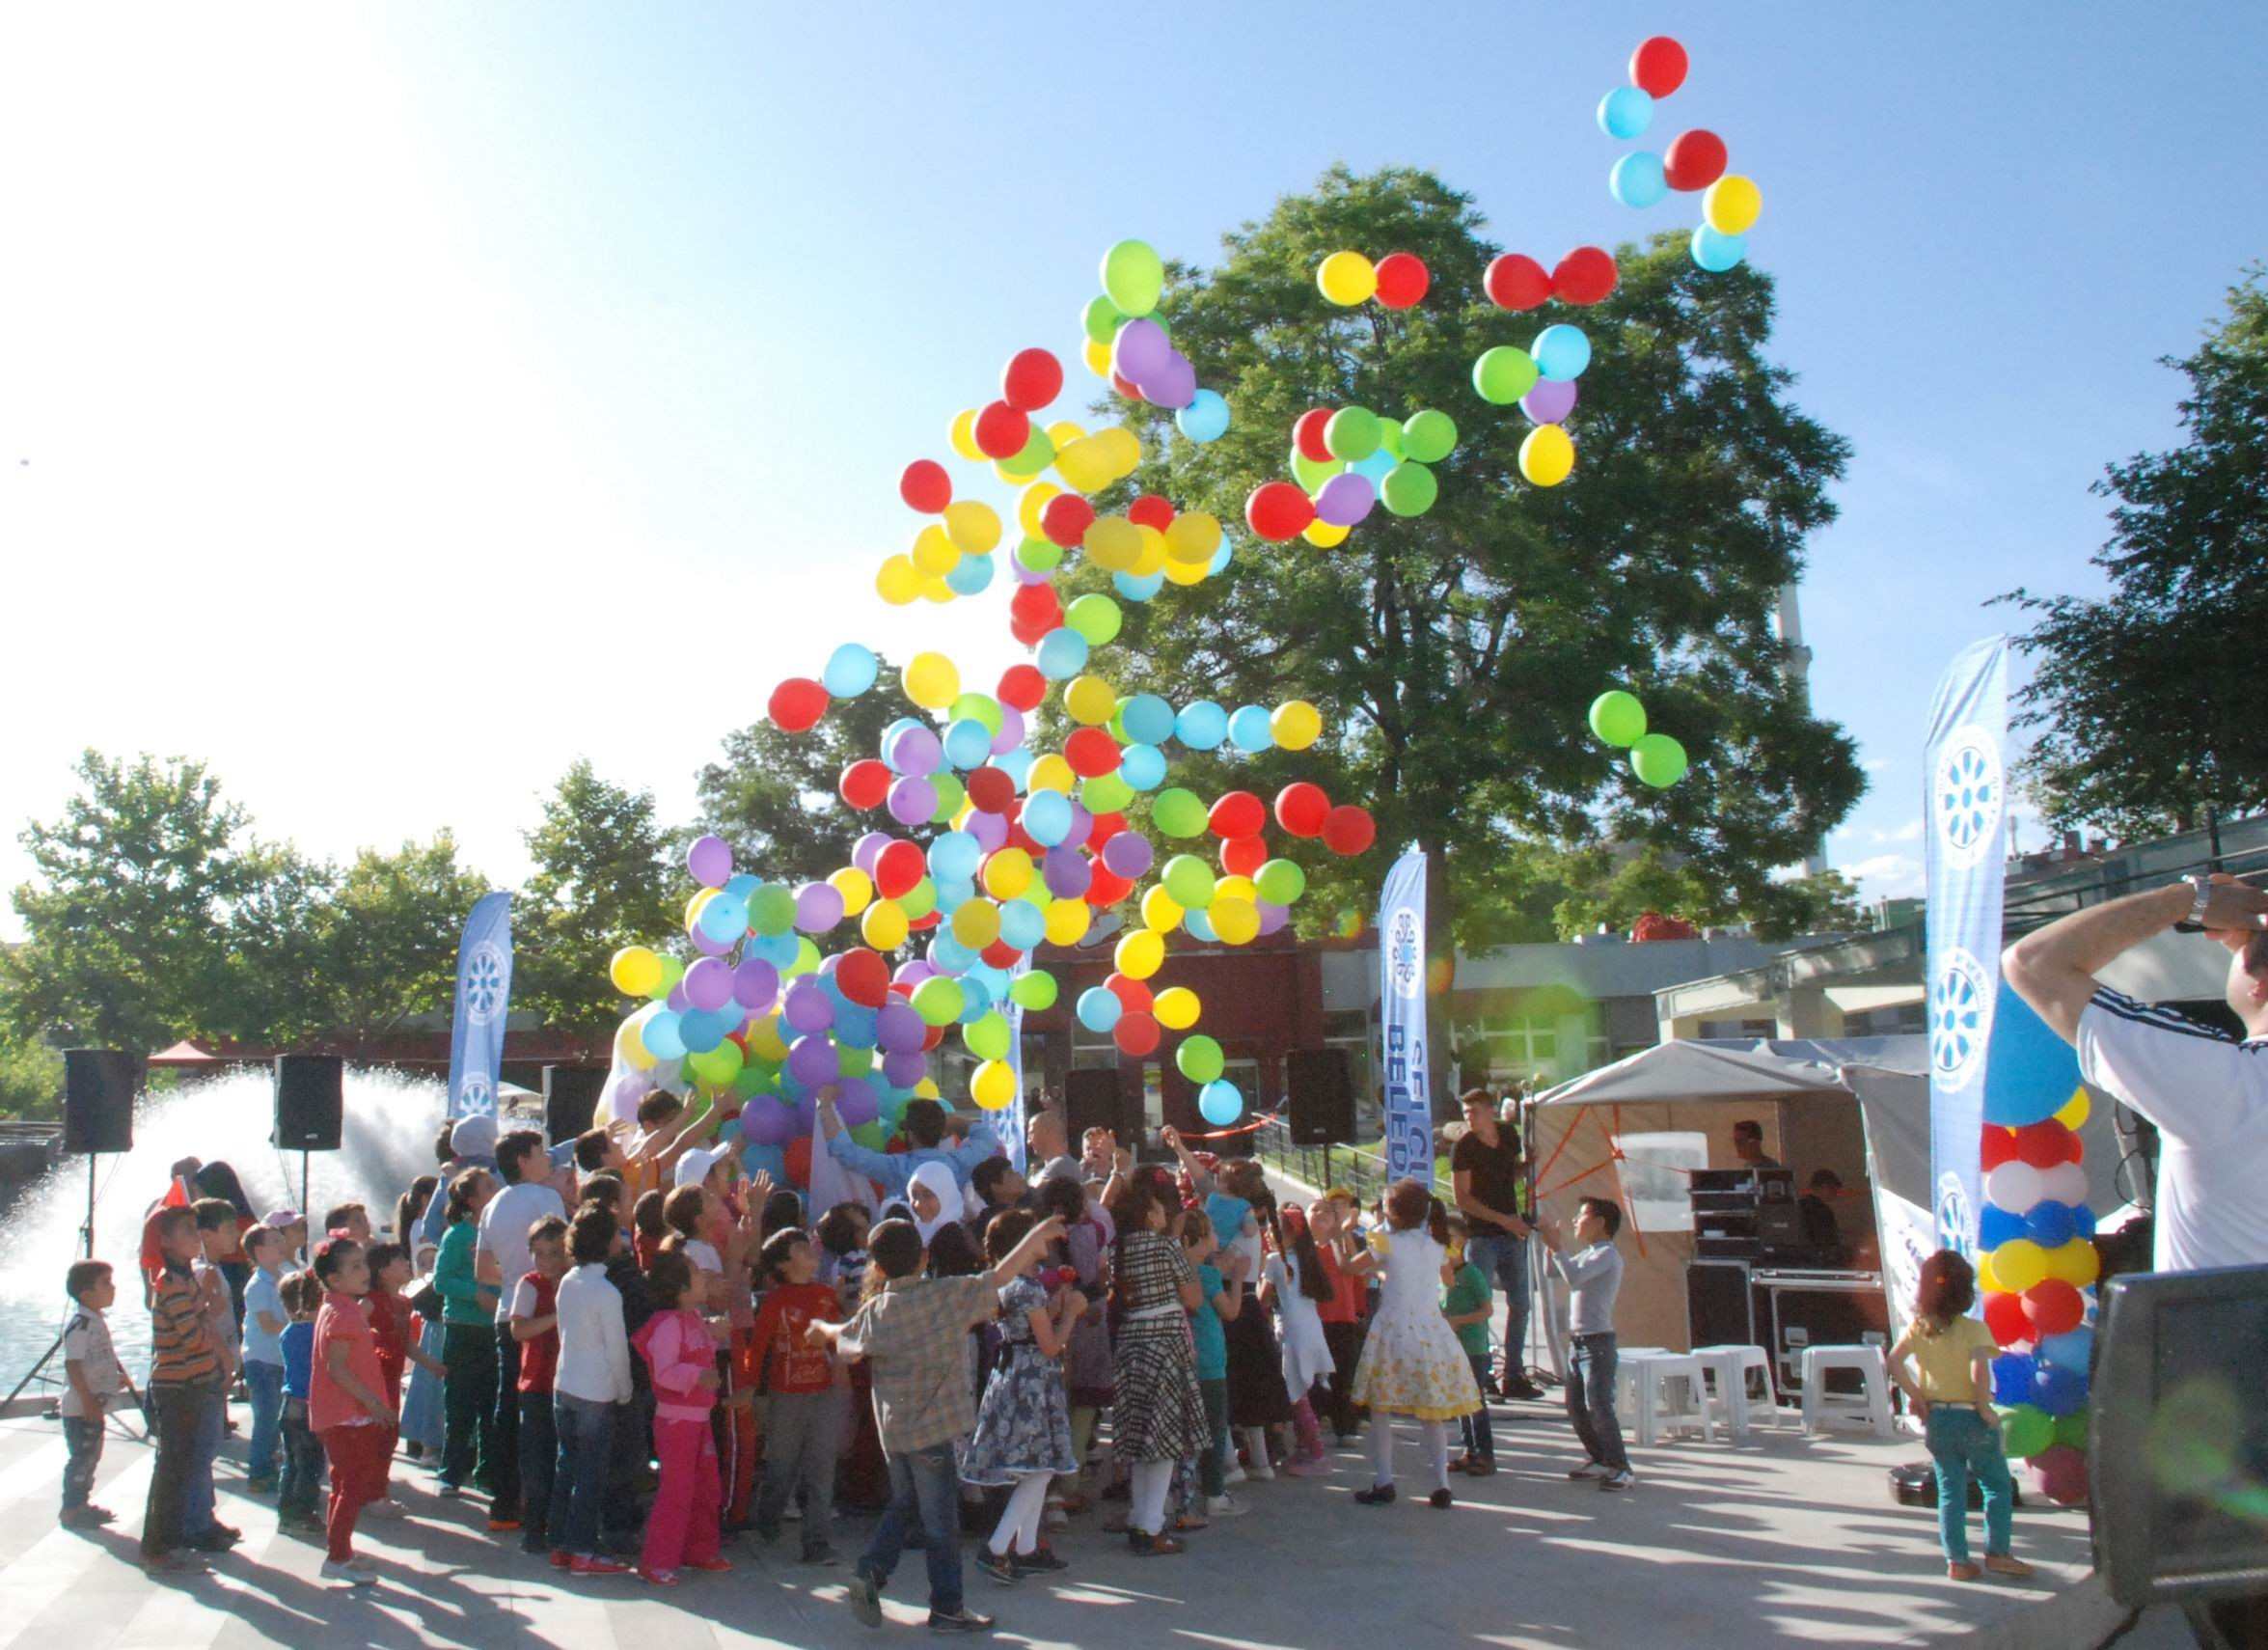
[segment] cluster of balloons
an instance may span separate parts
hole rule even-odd
[[[1653,788],[1666,788],[1681,781],[1688,768],[1687,753],[1680,742],[1667,734],[1649,731],[1648,716],[1639,699],[1626,690],[1616,689],[1600,694],[1589,706],[1588,722],[1596,737],[1608,746],[1628,750],[1631,769],[1640,782]]]
[[[1162,258],[1145,241],[1126,238],[1107,248],[1101,261],[1102,291],[1081,312],[1084,358],[1090,370],[1129,400],[1142,400],[1175,414],[1176,426],[1187,439],[1200,444],[1216,439],[1229,427],[1229,410],[1224,398],[1198,385],[1193,363],[1171,343],[1169,322],[1157,312],[1165,275]]]
[[[1322,549],[1337,546],[1380,504],[1396,516],[1423,515],[1436,501],[1439,486],[1431,467],[1453,453],[1460,435],[1453,418],[1438,409],[1423,409],[1397,423],[1360,406],[1314,407],[1295,421],[1289,463],[1298,482],[1272,481],[1256,488],[1247,500],[1246,523],[1261,538],[1281,542],[1298,535]]]
[[[2063,1505],[2083,1500],[2088,1493],[2085,1456],[2093,1287],[2100,1273],[2077,1129],[2085,1122],[2090,1102],[2081,1087],[2052,1116],[2019,1123],[1988,1122],[1981,1131],[1981,1159],[1986,1202],[1978,1222],[1982,1319],[2003,1350],[1992,1364],[1995,1402],[2003,1411],[2003,1443],[2009,1457],[2029,1458],[2043,1493]]]
[[[787,731],[801,732],[815,725],[836,698],[857,698],[872,688],[877,677],[880,662],[871,650],[857,643],[845,643],[833,651],[818,679],[791,676],[774,688],[767,706],[771,720]]]
[[[1477,395],[1493,405],[1517,404],[1535,426],[1523,441],[1517,459],[1524,478],[1537,486],[1555,486],[1568,478],[1574,464],[1575,449],[1564,426],[1577,400],[1577,381],[1590,363],[1591,347],[1586,333],[1569,322],[1545,326],[1525,349],[1510,344],[1489,347],[1473,364],[1472,380]],[[1485,290],[1498,307],[1517,313],[1532,310],[1554,298],[1578,308],[1602,302],[1617,287],[1620,273],[1613,256],[1600,247],[1586,245],[1571,249],[1550,271],[1526,254],[1505,253],[1492,260],[1485,274]]]
[[[1331,253],[1321,261],[1316,272],[1317,287],[1327,301],[1341,307],[1353,307],[1375,298],[1383,309],[1398,310],[1412,308],[1424,298],[1431,285],[1431,273],[1421,259],[1407,252],[1393,252],[1375,263],[1360,252],[1348,250]]]
[[[1746,255],[1745,234],[1761,215],[1762,194],[1752,178],[1728,173],[1729,152],[1722,139],[1708,129],[1693,128],[1680,134],[1660,151],[1638,150],[1620,156],[1609,173],[1609,193],[1621,204],[1635,208],[1651,207],[1673,191],[1702,193],[1703,223],[1695,229],[1689,248],[1695,263],[1706,271],[1722,272],[1737,265]],[[1601,130],[1609,137],[1624,142],[1642,137],[1652,124],[1656,100],[1672,95],[1683,84],[1689,64],[1684,48],[1671,37],[1657,36],[1643,41],[1630,56],[1627,85],[1612,89],[1600,99],[1597,118]]]

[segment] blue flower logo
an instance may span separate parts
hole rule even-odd
[[[500,1012],[508,997],[509,970],[501,949],[491,942],[480,942],[466,959],[462,986],[462,998],[469,1020],[476,1025],[486,1024]]]
[[[1930,795],[1936,838],[1947,862],[1958,867],[1976,865],[1993,851],[1998,841],[2005,788],[1997,746],[1981,729],[1956,729],[1941,752]]]
[[[1957,1091],[1970,1080],[1981,1059],[1988,1036],[1993,1006],[1993,979],[1966,949],[1956,947],[1950,949],[1929,989],[1927,1031],[1932,1072],[1942,1087]]]

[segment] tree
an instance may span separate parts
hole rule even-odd
[[[395,853],[364,848],[339,879],[335,893],[318,912],[316,933],[326,1008],[319,1028],[346,1040],[365,1041],[396,1031],[416,1015],[448,1012],[453,1001],[457,946],[471,906],[490,890],[484,877],[460,866],[452,835],[444,829],[426,842],[407,841]]]
[[[549,1025],[598,1040],[611,1033],[622,1003],[608,980],[608,960],[621,946],[650,941],[671,924],[677,888],[669,835],[660,824],[652,792],[627,790],[599,778],[586,758],[572,764],[543,806],[542,823],[525,837],[535,866],[515,916],[522,936],[515,975],[514,1001]]]
[[[1844,472],[1847,444],[1789,404],[1790,374],[1766,360],[1773,286],[1754,268],[1703,274],[1675,236],[1620,252],[1620,287],[1597,308],[1517,318],[1482,297],[1489,247],[1468,199],[1425,173],[1396,169],[1358,179],[1340,168],[1226,239],[1226,258],[1210,273],[1176,267],[1165,305],[1176,342],[1237,410],[1229,434],[1203,447],[1170,439],[1154,408],[1129,412],[1150,427],[1136,485],[1236,523],[1253,484],[1285,473],[1290,425],[1311,406],[1361,404],[1397,421],[1429,406],[1451,412],[1462,431],[1430,513],[1403,520],[1377,509],[1339,549],[1240,541],[1236,566],[1154,607],[1130,606],[1118,687],[1270,705],[1298,692],[1324,710],[1326,739],[1305,753],[1188,758],[1183,772],[1206,795],[1236,785],[1266,795],[1295,777],[1379,815],[1379,850],[1352,865],[1298,847],[1310,874],[1309,924],[1373,898],[1382,855],[1414,840],[1429,854],[1435,945],[1495,943],[1490,924],[1526,898],[1537,868],[1524,847],[1572,848],[1605,839],[1673,852],[1728,911],[1777,927],[1807,910],[1805,895],[1773,878],[1845,814],[1864,785],[1850,740],[1808,712],[1773,626],[1778,591],[1801,572],[1804,536],[1834,518],[1825,486]],[[1526,420],[1475,399],[1469,373],[1478,354],[1563,317],[1582,324],[1596,351],[1571,426],[1581,453],[1573,480],[1552,490],[1522,484],[1516,461]],[[1346,246],[1414,251],[1432,270],[1433,294],[1414,311],[1336,310],[1317,299],[1311,273],[1326,253]],[[1584,725],[1594,696],[1627,687],[1695,758],[1684,784],[1647,791]]]
[[[1695,866],[1650,843],[1633,853],[1618,855],[1605,844],[1590,844],[1553,857],[1567,891],[1552,908],[1555,936],[1566,941],[1601,930],[1627,933],[1640,917],[1653,912],[1702,927],[1731,925],[1740,918],[1726,890],[1699,873]],[[1784,881],[1785,899],[1776,901],[1767,921],[1755,926],[1760,938],[1778,939],[1800,933],[1855,930],[1865,925],[1852,882],[1831,869],[1819,875]]]
[[[2022,766],[2029,791],[2052,827],[2100,826],[2125,838],[2194,829],[2207,810],[2231,813],[2268,807],[2268,729],[2241,683],[2268,624],[2268,268],[2254,264],[2228,293],[2225,316],[2192,355],[2163,361],[2189,378],[2189,394],[2178,402],[2184,444],[2106,467],[2093,491],[2114,500],[2112,537],[2092,560],[2111,579],[2106,597],[2037,596],[2021,588],[2003,598],[2043,618],[2016,643],[2036,663],[2034,679],[2019,691],[2015,727],[2044,729]]]

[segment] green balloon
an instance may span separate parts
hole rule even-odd
[[[1030,572],[1052,572],[1061,564],[1064,554],[1063,548],[1043,537],[1027,537],[1021,542],[1013,553],[1019,564]]]
[[[1458,438],[1458,430],[1453,419],[1447,413],[1435,409],[1425,409],[1411,416],[1401,427],[1402,456],[1429,464],[1437,462],[1454,451]]]
[[[2053,1418],[2035,1406],[2027,1404],[2014,1406],[2002,1412],[2001,1429],[2003,1448],[2008,1456],[2020,1459],[2036,1455],[2052,1445],[2056,1430]]]
[[[665,1000],[682,978],[686,970],[686,965],[679,957],[664,951],[659,957],[661,968],[661,977],[650,997],[657,1001]]]
[[[1186,1037],[1178,1047],[1175,1057],[1177,1067],[1182,1075],[1193,1083],[1202,1085],[1219,1078],[1225,1067],[1225,1057],[1220,1044],[1213,1037],[1200,1033]]]
[[[965,719],[976,721],[997,737],[1004,722],[998,701],[991,696],[971,691],[963,693],[953,701],[946,717],[947,723]]]
[[[932,823],[948,823],[960,810],[966,796],[965,785],[957,777],[948,773],[941,772],[930,776],[939,803],[931,817]]]
[[[704,1087],[722,1087],[730,1085],[743,1065],[739,1046],[727,1040],[707,1051],[690,1053],[684,1057],[686,1068]]]
[[[957,1019],[964,1005],[964,993],[958,980],[946,976],[934,976],[915,986],[909,1003],[927,1026],[943,1026]]]
[[[1105,254],[1102,262],[1102,281],[1107,297],[1128,317],[1147,316],[1155,308],[1161,292],[1164,274],[1161,258],[1149,244],[1136,238],[1117,241]]]
[[[1216,880],[1211,866],[1203,860],[1193,855],[1182,854],[1168,859],[1161,872],[1161,883],[1169,897],[1185,909],[1204,909],[1212,903]]]
[[[1058,998],[1058,985],[1053,976],[1044,971],[1034,969],[1015,978],[1008,989],[1011,999],[1022,1007],[1036,1011],[1051,1007]]]
[[[1116,812],[1129,805],[1135,794],[1134,787],[1119,774],[1115,772],[1083,779],[1080,785],[1080,801],[1092,813]]]
[[[1053,462],[1055,455],[1054,444],[1037,420],[1031,422],[1025,444],[1017,454],[999,461],[999,469],[1011,478],[1025,479],[1036,476]]]
[[[1687,756],[1681,745],[1672,737],[1659,733],[1647,733],[1632,745],[1630,757],[1632,769],[1643,784],[1655,788],[1665,788],[1678,783],[1687,771]]]
[[[1193,793],[1183,787],[1169,787],[1157,793],[1152,803],[1152,818],[1158,829],[1169,838],[1186,839],[1196,837],[1207,829],[1209,813],[1202,801]]]
[[[2089,1445],[2090,1418],[2087,1412],[2081,1411],[2055,1418],[2054,1429],[2054,1442],[2058,1444],[2066,1445],[2083,1450]]]
[[[822,960],[816,944],[806,935],[798,938],[797,956],[779,971],[783,979],[789,979],[816,972]]]
[[[878,1118],[852,1128],[847,1132],[853,1141],[870,1150],[881,1151],[887,1148],[890,1130]]]
[[[1128,317],[1107,295],[1099,294],[1089,301],[1082,312],[1081,326],[1087,338],[1096,344],[1107,346],[1113,343],[1118,329]]]
[[[1389,419],[1381,419],[1380,425],[1380,449],[1399,459],[1409,455],[1405,451],[1405,439],[1402,427]]]
[[[871,1048],[838,1044],[837,1051],[838,1072],[845,1078],[864,1077],[874,1069],[875,1052]]]
[[[1424,464],[1406,459],[1387,474],[1380,489],[1380,501],[1391,514],[1407,517],[1422,515],[1436,503],[1438,488],[1436,480]]]
[[[763,936],[775,936],[786,933],[793,927],[796,906],[794,894],[782,884],[765,882],[750,894],[748,902],[751,931]]]
[[[1311,493],[1320,489],[1324,482],[1348,468],[1342,460],[1313,460],[1295,448],[1291,459],[1291,468],[1299,484]]]
[[[1648,725],[1645,711],[1637,698],[1625,690],[1610,690],[1594,700],[1588,714],[1589,725],[1597,737],[1604,743],[1621,748],[1628,748],[1646,733]]]
[[[1475,390],[1484,399],[1499,406],[1517,402],[1537,382],[1540,373],[1532,357],[1524,349],[1508,345],[1491,347],[1475,361],[1472,377]]]
[[[1335,458],[1349,462],[1360,461],[1380,450],[1380,421],[1367,409],[1359,406],[1347,406],[1336,411],[1325,426],[1324,439],[1326,449]]]
[[[1303,868],[1296,862],[1285,859],[1272,859],[1263,864],[1254,879],[1255,889],[1260,897],[1274,905],[1288,906],[1298,901],[1305,891],[1306,877]]]
[[[1076,598],[1065,611],[1064,623],[1093,646],[1107,645],[1119,634],[1123,621],[1123,613],[1118,603],[1109,596],[1091,592]]]
[[[1007,1022],[997,1010],[988,1010],[985,1014],[962,1028],[962,1040],[969,1052],[981,1059],[994,1060],[1006,1059],[1009,1050],[1010,1036]]]
[[[912,889],[898,897],[898,903],[910,921],[918,921],[937,909],[937,892],[934,879],[925,874]]]

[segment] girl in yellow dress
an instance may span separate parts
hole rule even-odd
[[[1391,1186],[1384,1200],[1389,1231],[1373,1242],[1384,1278],[1380,1302],[1371,1323],[1356,1370],[1352,1397],[1374,1412],[1370,1439],[1375,1484],[1353,1498],[1365,1505],[1386,1504],[1395,1499],[1391,1416],[1405,1416],[1419,1421],[1435,1481],[1430,1505],[1443,1510],[1453,1504],[1448,1485],[1448,1423],[1479,1410],[1483,1401],[1459,1337],[1440,1310],[1438,1295],[1448,1238],[1445,1209],[1424,1185],[1406,1179]]]

